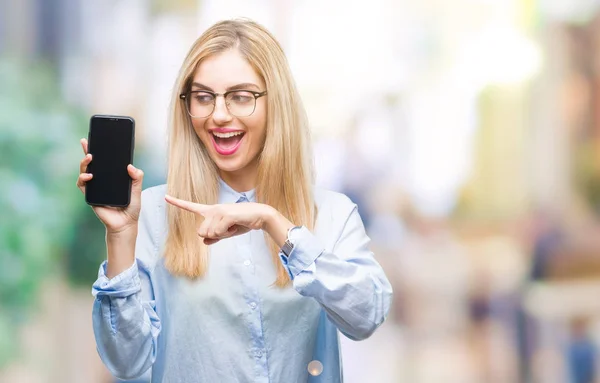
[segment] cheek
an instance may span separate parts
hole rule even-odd
[[[262,104],[263,105],[257,105],[255,112],[251,117],[251,120],[248,121],[248,127],[253,131],[254,141],[262,146],[265,140],[266,134],[267,116],[266,105]]]
[[[264,144],[265,143],[266,133],[266,123],[265,121],[261,119],[262,120],[257,120],[255,124],[252,126],[254,127],[252,131],[253,139],[253,145],[255,150],[260,150]]]
[[[204,126],[205,124],[205,120],[196,119],[192,121],[193,128],[196,134],[203,142],[207,140],[209,137],[208,138],[208,133],[205,128]]]
[[[252,128],[256,141],[262,145],[264,142],[266,136],[266,132],[267,118],[266,114],[261,114],[255,116],[251,123]]]

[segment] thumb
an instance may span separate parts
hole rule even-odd
[[[137,169],[137,168],[130,164],[127,169],[129,174],[132,179],[132,191],[134,191],[138,193],[141,193],[144,174],[144,173],[141,169]]]

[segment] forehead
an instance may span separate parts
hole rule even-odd
[[[209,87],[216,91],[223,91],[228,87],[243,83],[253,83],[264,88],[264,83],[260,77],[237,49],[232,49],[209,57],[203,60],[194,75],[193,81],[200,83]]]

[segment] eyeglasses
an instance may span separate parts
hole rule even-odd
[[[186,93],[180,94],[180,98],[185,102],[186,108],[189,114],[193,118],[206,118],[214,112],[217,96],[223,96],[228,110],[231,115],[238,117],[246,117],[252,115],[255,111],[257,99],[266,95],[268,91],[259,92],[244,90],[232,90],[221,94],[209,91],[201,90],[203,91],[190,91]]]

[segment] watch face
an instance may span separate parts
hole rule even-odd
[[[299,229],[302,227],[300,226],[296,226],[289,229],[288,232],[287,238],[284,244],[281,249],[283,253],[288,257],[291,253],[294,247],[294,245],[291,239],[292,233],[297,230],[295,229]]]
[[[287,256],[289,256],[290,255],[292,250],[293,250],[293,244],[288,240],[286,240],[286,241],[282,247],[282,252]]]

